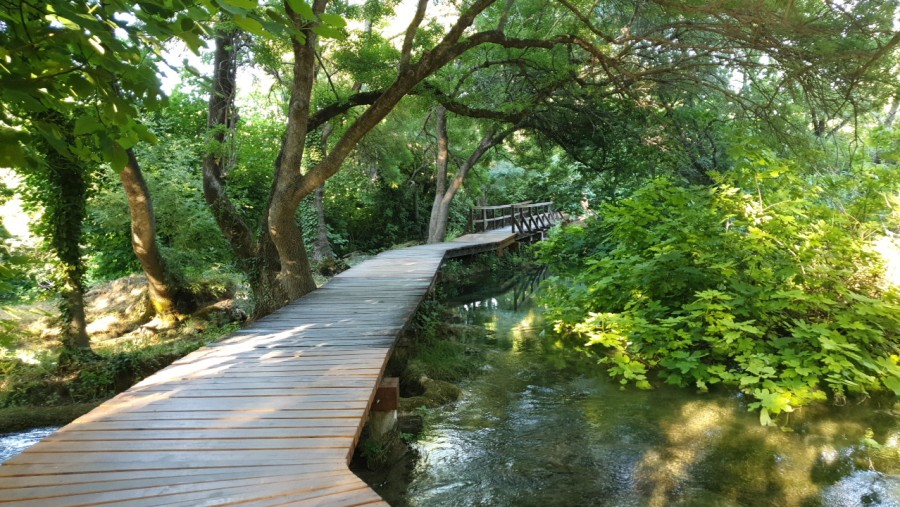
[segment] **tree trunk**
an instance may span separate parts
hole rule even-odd
[[[147,185],[133,150],[127,150],[128,161],[119,176],[126,194],[131,217],[132,246],[147,278],[150,303],[157,317],[164,321],[170,322],[177,319],[181,314],[190,312],[194,303],[193,298],[182,285],[178,276],[170,271],[163,258],[157,242],[155,215]]]
[[[324,214],[324,189],[325,185],[324,183],[315,190],[315,206],[317,221],[317,233],[313,251],[313,260],[316,262],[321,262],[326,260],[335,258],[335,254],[328,238],[328,232]]]
[[[45,141],[37,143],[44,154],[46,164],[34,173],[38,179],[33,185],[45,189],[34,196],[44,209],[41,226],[46,229],[43,233],[62,268],[62,281],[60,309],[63,325],[61,340],[65,351],[90,350],[90,341],[87,333],[84,300],[84,277],[85,269],[81,248],[83,225],[86,214],[86,204],[89,176],[89,170],[81,160],[71,153],[61,153],[56,147]],[[53,111],[39,114],[33,121],[51,125],[63,136],[65,145],[74,146],[73,124],[60,113]]]
[[[476,148],[467,159],[459,168],[455,176],[448,186],[446,181],[449,156],[449,139],[447,131],[446,109],[440,105],[437,110],[437,128],[438,150],[436,161],[436,188],[434,201],[432,206],[427,243],[431,244],[445,241],[447,232],[450,208],[456,195],[461,188],[468,173],[491,148],[502,143],[504,139],[518,128],[516,125],[498,133],[491,131],[484,135]]]
[[[441,210],[446,191],[446,182],[449,159],[449,139],[447,131],[447,124],[446,109],[442,106],[437,106],[436,113],[437,146],[435,180],[435,193],[430,216],[427,243],[430,244],[442,242],[445,238],[446,232],[446,214]],[[442,219],[445,223],[441,228]]]
[[[65,325],[63,332],[63,344],[65,349],[74,350],[90,350],[90,341],[86,328],[87,324],[85,307],[83,282],[78,277],[67,274],[66,279],[66,288],[63,294],[62,308]]]
[[[277,162],[274,185],[268,207],[267,221],[268,233],[278,253],[280,268],[277,278],[288,300],[296,299],[316,288],[304,243],[301,226],[296,219],[296,211],[304,197],[325,181],[323,180],[306,192],[297,192],[304,179],[301,169],[308,131],[313,82],[315,78],[315,65],[318,38],[299,15],[289,10],[289,14],[298,30],[304,30],[305,39],[301,42],[292,37],[292,46],[294,57],[292,92],[288,112],[288,121],[281,153]],[[325,9],[325,0],[316,0],[313,4],[313,11],[320,15]]]
[[[317,231],[316,238],[313,245],[313,261],[319,263],[329,259],[335,259],[335,254],[328,238],[328,231],[324,211],[324,198],[325,182],[315,190],[315,207],[317,222]],[[318,141],[318,147],[319,151],[317,159],[309,165],[313,167],[318,164],[327,152],[328,140],[333,130],[333,125],[330,123],[324,126],[322,133]],[[312,156],[307,157],[312,159]]]

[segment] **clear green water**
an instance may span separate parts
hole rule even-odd
[[[464,321],[482,325],[495,332],[484,370],[461,384],[465,397],[455,404],[429,412],[426,435],[415,446],[421,456],[404,479],[385,480],[375,488],[394,506],[817,506],[900,506],[900,421],[892,400],[852,406],[807,408],[795,413],[785,429],[760,427],[757,416],[747,411],[742,398],[731,393],[706,394],[664,388],[648,391],[621,388],[602,373],[590,359],[565,347],[542,323],[539,310],[529,303],[514,305],[512,291],[490,297],[482,294],[459,299],[457,310]],[[882,448],[864,445],[867,428]]]

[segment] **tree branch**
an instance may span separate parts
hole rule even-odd
[[[409,66],[415,35],[424,17],[427,5],[427,0],[419,0],[417,6],[416,11],[412,20],[406,31],[401,51],[401,57],[399,65],[399,73],[404,73]]]
[[[339,115],[344,113],[354,107],[362,105],[371,105],[383,94],[383,90],[378,90],[374,91],[359,92],[340,102],[333,103],[320,109],[310,116],[309,125],[308,130],[312,131]]]

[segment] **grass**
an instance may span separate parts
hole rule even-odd
[[[210,327],[201,332],[184,333],[184,328],[158,336],[155,340],[148,338],[130,345],[126,348],[119,344],[118,350],[112,351],[98,348],[96,355],[83,354],[74,356],[65,361],[60,361],[58,356],[46,355],[41,362],[31,363],[8,357],[0,360],[0,371],[2,375],[0,386],[0,408],[19,407],[59,407],[72,404],[93,403],[104,400],[128,388],[138,381],[202,346],[236,330],[238,326],[232,325]]]
[[[81,403],[47,407],[17,406],[0,409],[0,434],[4,433],[17,432],[40,427],[61,426],[66,424],[95,408],[100,402]]]

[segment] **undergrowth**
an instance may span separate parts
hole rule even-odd
[[[200,347],[236,330],[236,323],[224,326],[207,328],[203,333],[178,335],[164,343],[154,343],[117,351],[100,351],[95,354],[80,354],[70,355],[63,361],[56,355],[45,356],[38,362],[24,361],[13,356],[0,357],[0,408],[19,407],[51,407],[102,401],[128,388],[135,383]]]
[[[871,247],[891,210],[889,200],[896,176],[867,169],[810,184],[773,157],[761,156],[751,159],[753,168],[713,187],[683,187],[666,180],[653,181],[627,199],[602,207],[599,219],[560,232],[542,248],[541,256],[556,272],[541,297],[559,330],[581,337],[616,379],[648,389],[655,378],[670,384],[706,390],[717,384],[733,386],[752,398],[751,409],[759,409],[761,424],[770,425],[775,415],[827,397],[840,404],[850,395],[865,396],[880,390],[900,394],[900,305],[897,293],[884,287],[880,260]]]

